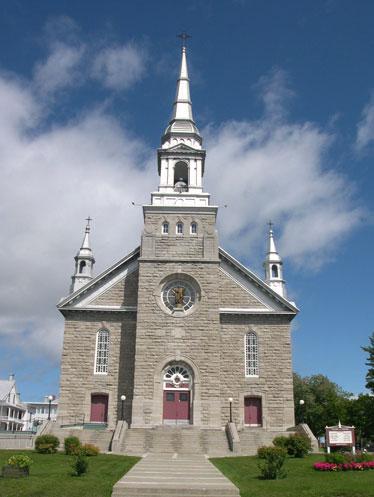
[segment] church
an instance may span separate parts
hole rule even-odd
[[[180,71],[171,119],[162,136],[157,155],[159,186],[150,196],[150,204],[143,205],[144,225],[139,246],[99,275],[93,276],[94,258],[90,240],[90,225],[88,220],[82,245],[75,258],[75,268],[69,295],[57,305],[65,320],[58,421],[60,426],[96,425],[113,432],[120,421],[126,423],[128,433],[141,428],[143,433],[166,427],[224,431],[228,423],[234,424],[239,434],[256,433],[258,445],[275,435],[294,428],[294,416],[290,324],[299,310],[287,297],[281,258],[277,251],[271,224],[268,236],[268,249],[264,257],[264,279],[260,278],[219,246],[216,224],[218,207],[210,203],[210,195],[203,187],[206,153],[201,135],[193,118],[186,50],[183,45]]]

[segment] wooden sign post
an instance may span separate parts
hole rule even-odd
[[[327,452],[330,453],[332,447],[349,447],[352,451],[353,454],[355,454],[355,430],[354,426],[342,426],[339,420],[338,426],[326,426],[326,442]]]

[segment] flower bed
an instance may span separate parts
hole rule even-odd
[[[313,466],[315,470],[322,471],[360,471],[374,469],[374,459],[373,461],[357,462],[350,462],[338,464],[334,463],[324,462],[316,462]]]

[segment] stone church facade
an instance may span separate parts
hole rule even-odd
[[[124,419],[130,428],[152,428],[166,425],[221,429],[231,418],[239,430],[255,428],[265,433],[282,432],[294,426],[290,323],[297,313],[296,305],[287,299],[282,272],[282,262],[275,247],[273,231],[269,230],[268,250],[265,261],[265,280],[261,279],[219,246],[216,225],[218,207],[211,205],[209,195],[203,188],[205,157],[201,136],[193,120],[185,46],[183,47],[181,68],[172,118],[162,137],[158,155],[159,189],[151,194],[151,204],[143,206],[144,226],[140,246],[97,277],[91,275],[94,262],[89,236],[90,227],[88,222],[82,246],[75,259],[76,263],[70,294],[58,304],[58,308],[65,318],[64,342],[62,355],[59,418],[61,424],[74,424],[74,420],[83,419],[85,423],[103,424],[113,431],[119,420]]]

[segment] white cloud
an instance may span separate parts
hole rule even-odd
[[[222,204],[228,204],[228,208],[220,211],[221,241],[241,256],[256,260],[252,253],[263,253],[266,225],[269,219],[275,222],[281,254],[309,267],[318,267],[339,249],[338,242],[357,225],[362,214],[361,209],[355,206],[352,189],[347,179],[333,170],[326,169],[327,154],[334,137],[310,123],[295,124],[284,121],[283,97],[288,91],[282,87],[282,79],[274,73],[274,81],[269,80],[264,91],[265,113],[263,118],[258,121],[229,122],[217,127],[211,127],[206,130],[207,146],[207,184],[209,189]],[[278,88],[280,96],[275,95]]]
[[[58,42],[52,43],[50,53],[45,61],[37,64],[34,73],[34,83],[38,91],[49,94],[53,93],[64,88],[74,86],[84,80],[84,74],[80,69],[80,65],[82,61],[85,50],[83,45],[76,46],[68,45]]]
[[[144,50],[133,44],[130,43],[119,47],[106,48],[99,52],[94,61],[92,73],[93,77],[98,80],[106,87],[113,90],[122,90],[127,89],[143,77],[145,69],[146,54]]]
[[[363,151],[368,145],[374,141],[374,92],[370,100],[365,106],[362,112],[362,116],[360,121],[357,126],[356,147],[358,151]]]

